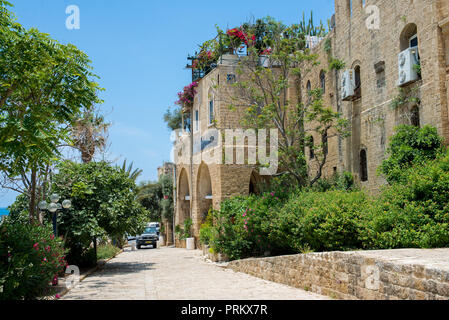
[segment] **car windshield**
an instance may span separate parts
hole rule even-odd
[[[155,227],[149,227],[145,228],[144,234],[156,234],[157,232]]]

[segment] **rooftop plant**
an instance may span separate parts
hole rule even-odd
[[[196,89],[198,86],[198,82],[192,82],[191,84],[185,87],[184,87],[183,91],[178,93],[179,100],[175,103],[181,106],[184,108],[191,108],[193,105],[194,99],[197,92]]]

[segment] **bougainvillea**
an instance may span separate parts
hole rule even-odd
[[[198,82],[192,82],[191,84],[185,87],[184,87],[183,91],[178,93],[179,100],[175,103],[181,106],[184,108],[189,108],[193,106],[194,99],[197,92],[196,93],[196,89],[198,86]]]
[[[242,29],[242,27],[238,28],[234,28],[227,31],[227,35],[232,38],[231,39],[231,40],[235,40],[237,39],[239,40],[247,46],[250,45],[255,42],[256,38],[255,35],[250,36],[249,34],[245,33]],[[251,39],[251,44],[250,42]]]

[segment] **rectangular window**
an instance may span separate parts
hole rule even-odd
[[[412,48],[418,46],[418,39],[417,35],[414,35],[414,36],[410,38],[410,48]]]
[[[195,131],[198,131],[199,129],[199,111],[197,110],[195,110]]]
[[[209,124],[213,124],[214,120],[214,103],[212,99],[209,103]]]

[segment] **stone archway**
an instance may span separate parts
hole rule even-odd
[[[250,177],[249,190],[249,194],[252,195],[252,194],[256,195],[261,193],[261,187],[262,180],[259,174],[254,170],[253,170]]]
[[[213,195],[212,188],[212,183],[210,174],[208,166],[204,163],[202,163],[199,168],[197,182],[197,221],[198,227],[203,223],[213,205],[212,196]]]
[[[185,220],[189,219],[191,216],[190,211],[191,213],[191,203],[190,190],[187,172],[186,169],[182,169],[179,179],[178,188],[178,214],[177,225],[182,226]]]

